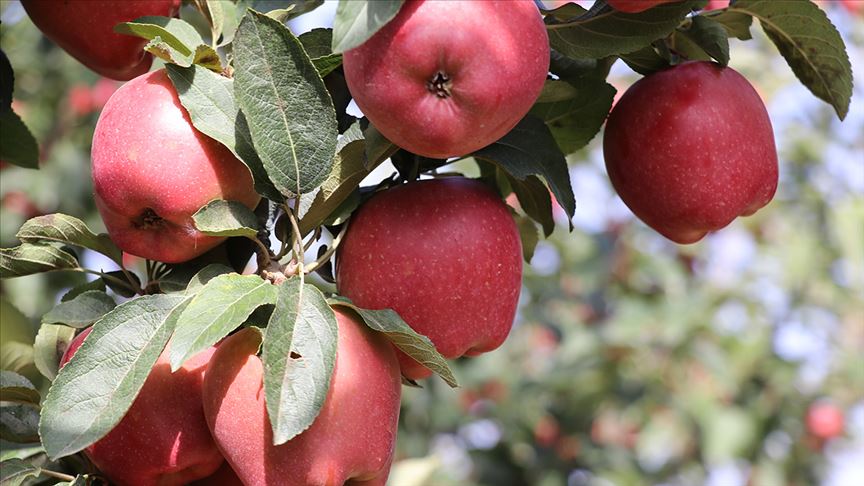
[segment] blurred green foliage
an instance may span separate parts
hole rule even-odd
[[[691,247],[674,246],[622,212],[602,171],[601,136],[570,159],[576,187],[577,211],[595,211],[571,234],[562,223],[526,268],[522,303],[515,329],[501,350],[455,365],[462,388],[451,390],[437,378],[423,383],[424,389],[405,388],[396,464],[391,482],[395,486],[427,485],[738,484],[778,485],[818,483],[833,475],[825,451],[863,450],[864,430],[847,425],[845,435],[825,444],[807,432],[803,421],[809,404],[826,399],[848,413],[864,409],[864,132],[864,90],[857,86],[849,119],[841,125],[828,106],[811,99],[764,37],[732,44],[732,65],[750,79],[767,101],[776,128],[782,179],[777,197],[768,207]],[[15,70],[15,107],[40,143],[42,160],[40,172],[6,166],[0,174],[0,245],[13,246],[18,227],[32,215],[61,212],[81,217],[94,229],[104,229],[93,204],[89,173],[89,145],[99,106],[96,86],[105,91],[106,84],[40,36],[16,3],[3,2],[2,46]],[[2,282],[2,366],[40,380],[26,354],[41,315],[51,308],[65,289],[84,280],[83,275],[55,273]],[[864,58],[864,22],[833,6],[830,12],[839,22],[856,69]],[[618,62],[611,79],[621,90],[636,78]],[[15,453],[4,443],[4,456]]]

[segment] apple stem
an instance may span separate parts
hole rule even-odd
[[[41,469],[40,473],[43,475],[54,478],[69,482],[75,481],[76,477],[62,473],[50,470]]]
[[[343,225],[338,234],[335,236],[327,250],[314,262],[305,269],[306,273],[310,273],[326,263],[332,256],[338,248],[347,231],[350,220],[347,220]]]
[[[304,254],[303,248],[304,248],[298,221],[293,209],[287,205],[284,205],[283,208],[286,212],[292,227],[292,249],[294,254],[293,261],[297,264],[298,274],[302,275],[304,272],[303,268]],[[295,207],[297,202],[300,202],[295,200]]]

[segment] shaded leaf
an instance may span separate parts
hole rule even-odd
[[[21,459],[14,458],[0,462],[0,483],[3,486],[18,486],[24,483],[27,479],[38,477],[41,473],[41,468],[36,467]]]
[[[36,243],[42,241],[52,241],[84,247],[98,252],[110,258],[118,264],[122,262],[122,255],[121,251],[106,234],[96,234],[91,231],[84,222],[75,217],[59,213],[33,217],[24,223],[15,236],[23,242]]]
[[[16,247],[5,249],[0,249],[0,278],[10,278],[51,271],[73,269],[78,268],[78,262],[75,256],[55,246],[39,244],[24,243]]]
[[[611,109],[616,89],[601,79],[583,78],[572,82],[554,81],[547,82],[552,86],[559,88],[557,93],[558,99],[552,100],[539,100],[532,108],[530,112],[544,121],[562,152],[569,154],[585,146],[598,133]]]
[[[35,406],[20,404],[5,404],[0,407],[0,439],[11,442],[24,444],[38,442],[39,440],[38,428],[39,418],[39,410]]]
[[[64,325],[47,324],[43,324],[37,333],[33,347],[33,354],[34,364],[41,374],[50,380],[55,378],[59,369],[60,360],[71,342],[75,335],[75,329]]]
[[[388,22],[396,16],[405,0],[340,0],[337,9],[333,25],[333,52],[342,53],[359,46],[370,38]]]
[[[235,201],[214,200],[198,210],[192,217],[196,228],[203,233],[212,236],[241,236],[254,239],[257,235],[259,223],[256,214],[243,204]]]
[[[38,405],[40,401],[40,393],[27,378],[17,373],[6,370],[0,370],[0,402],[8,402],[35,405]]]
[[[39,150],[36,140],[18,115],[12,111],[0,111],[0,159],[11,164],[26,168],[38,169],[39,161]]]
[[[116,303],[113,298],[103,291],[95,290],[89,290],[66,302],[61,302],[42,317],[43,324],[64,324],[76,328],[83,328],[92,324],[116,307]]]
[[[553,232],[555,224],[553,213],[552,203],[548,187],[536,176],[529,176],[524,180],[519,180],[512,177],[508,177],[508,181],[516,196],[523,211],[532,219],[541,224],[545,236],[548,237]],[[523,239],[523,250],[525,243]]]

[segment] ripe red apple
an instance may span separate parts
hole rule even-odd
[[[204,385],[204,406],[209,426],[223,454],[243,483],[258,486],[341,485],[345,483],[384,486],[394,454],[400,403],[401,386],[398,364],[392,347],[387,340],[354,320],[352,316],[336,310],[339,333],[336,362],[328,395],[318,417],[308,429],[284,444],[274,447],[272,431],[265,406],[263,387],[263,365],[257,354],[261,336],[251,329],[243,330],[225,339],[214,355],[208,368]]]
[[[607,4],[618,11],[628,13],[635,13],[642,12],[661,4],[678,2],[683,0],[607,0]]]
[[[97,206],[111,238],[124,251],[140,257],[170,263],[182,262],[202,254],[225,239],[203,235],[194,227],[192,216],[198,209],[214,199],[235,200],[253,209],[261,197],[254,191],[252,178],[248,168],[221,144],[197,131],[193,126],[164,70],[159,70],[139,77],[125,84],[112,95],[99,117],[92,142],[92,174]]]
[[[609,116],[604,135],[604,155],[611,182],[626,205],[644,222],[669,239],[681,244],[697,242],[708,233],[725,227],[738,216],[751,215],[771,201],[776,189],[778,176],[777,157],[771,123],[763,102],[748,81],[735,70],[707,62],[689,62],[650,75],[636,82],[622,97]]]
[[[376,194],[353,215],[346,236],[338,251],[336,284],[340,293],[362,308],[395,310],[414,330],[429,337],[443,357],[475,356],[495,349],[503,343],[512,326],[521,287],[522,257],[519,233],[509,209],[494,192],[479,182],[462,178],[449,178],[414,182]],[[400,352],[399,356],[402,372],[407,378],[416,379],[430,376],[429,370]]]
[[[510,131],[529,110],[541,91],[548,71],[549,61],[548,37],[539,11],[531,0],[437,1],[409,0],[403,6],[398,15],[364,44],[343,54],[344,69],[349,89],[358,106],[374,125],[390,140],[408,151],[428,157],[444,158],[464,155],[491,144]]]
[[[806,419],[807,430],[814,436],[822,440],[830,439],[841,435],[844,430],[844,415],[842,410],[832,403],[822,402],[811,405],[807,412]]]
[[[138,395],[122,420],[106,436],[84,450],[88,458],[115,484],[122,486],[180,486],[208,476],[218,469],[223,460],[207,426],[202,405],[203,374],[216,348],[211,347],[190,359],[175,373],[171,373],[167,348],[159,357]],[[67,363],[77,351],[92,328],[88,328],[73,339],[61,360],[61,367]]]
[[[35,25],[49,38],[87,67],[104,76],[119,80],[128,80],[147,72],[152,62],[152,56],[143,50],[148,41],[142,38],[114,33],[113,29],[116,24],[131,21],[143,16],[174,16],[180,7],[177,0],[87,0],[63,1],[41,0],[22,0],[22,4]]]
[[[703,10],[705,11],[716,10],[726,8],[729,6],[729,0],[709,0]]]

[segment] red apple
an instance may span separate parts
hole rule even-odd
[[[362,308],[395,310],[414,330],[429,337],[443,357],[473,356],[496,349],[503,343],[512,326],[521,287],[522,257],[519,233],[509,209],[494,192],[479,182],[462,178],[450,178],[413,182],[376,194],[353,215],[346,236],[338,251],[336,284],[340,293]],[[399,357],[403,375],[412,379],[427,377],[432,372],[400,352]]]
[[[119,80],[129,80],[148,71],[152,62],[152,56],[143,50],[148,41],[142,38],[114,33],[113,29],[116,24],[131,21],[143,16],[174,16],[180,7],[175,0],[86,0],[67,0],[63,1],[41,0],[22,0],[22,4],[35,25],[49,38],[87,67],[104,76]]]
[[[401,386],[398,364],[392,347],[386,339],[357,322],[349,315],[337,310],[338,334],[337,358],[329,392],[319,415],[308,429],[284,444],[274,447],[272,431],[265,406],[263,387],[263,364],[256,354],[260,344],[260,334],[250,329],[243,330],[225,339],[216,352],[207,371],[204,387],[204,408],[212,433],[227,460],[244,484],[259,486],[341,485],[345,483],[384,486],[394,454],[400,403]]]
[[[705,11],[716,10],[726,8],[729,6],[729,0],[709,0],[703,10]]]
[[[348,87],[359,108],[388,139],[408,151],[425,156],[440,158],[465,155],[492,143],[510,131],[529,110],[542,89],[549,67],[549,44],[544,24],[537,8],[531,0],[437,1],[409,0],[403,6],[398,15],[364,44],[345,53],[343,62]]]
[[[182,262],[202,254],[220,243],[225,238],[207,236],[196,230],[191,217],[198,209],[215,199],[235,200],[253,209],[261,197],[254,191],[252,178],[248,168],[221,144],[197,131],[192,124],[164,70],[160,70],[139,77],[125,84],[112,95],[99,117],[92,142],[92,174],[97,206],[111,238],[125,252],[145,258],[170,263]]]
[[[683,0],[607,0],[607,4],[618,11],[628,13],[635,13],[642,12],[661,4],[678,2]]]
[[[216,348],[211,348],[191,358],[175,373],[171,373],[167,348],[159,357],[138,395],[122,420],[106,436],[84,450],[88,458],[115,484],[122,486],[180,486],[208,476],[218,469],[223,459],[210,433],[203,413],[202,392],[204,372]],[[88,328],[73,339],[61,360],[61,367],[71,359],[92,329]]]
[[[707,62],[689,62],[645,77],[632,86],[613,109],[608,119],[604,136],[604,155],[611,182],[624,202],[644,222],[669,239],[681,244],[697,242],[708,233],[725,227],[738,216],[751,215],[771,201],[776,189],[778,177],[777,157],[771,123],[763,102],[748,81],[735,70]]]
[[[806,419],[807,428],[810,433],[819,439],[826,440],[842,435],[844,428],[844,414],[836,405],[826,402],[822,402],[811,405],[807,412]]]

